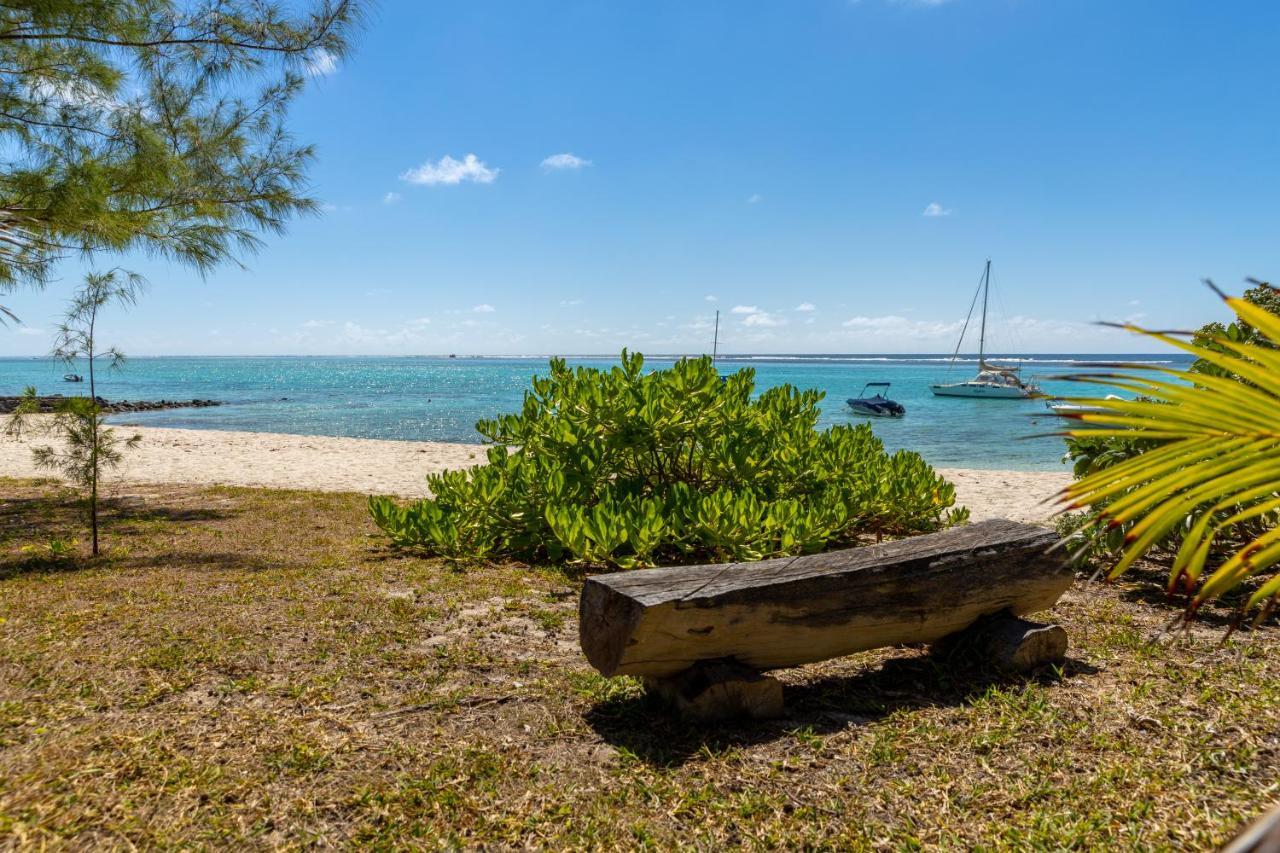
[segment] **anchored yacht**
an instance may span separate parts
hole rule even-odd
[[[977,375],[972,379],[962,382],[934,384],[930,386],[933,393],[938,396],[998,399],[1025,399],[1038,395],[1041,391],[1034,383],[1023,381],[1019,375],[1019,369],[989,364],[985,359],[985,336],[990,282],[991,260],[987,259],[981,286],[982,306],[979,347],[979,366]],[[973,304],[967,317],[952,362],[953,366],[972,314]]]

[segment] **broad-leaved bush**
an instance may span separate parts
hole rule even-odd
[[[866,424],[817,429],[822,392],[779,386],[753,397],[754,371],[746,369],[722,378],[709,358],[680,360],[668,369],[646,371],[642,355],[623,352],[620,365],[604,370],[551,360],[549,376],[534,378],[520,412],[477,423],[477,430],[492,442],[486,465],[428,476],[432,497],[404,506],[387,497],[370,498],[372,518],[397,544],[452,558],[500,557],[624,568],[679,562],[737,561],[814,552],[878,537],[930,532],[967,520],[967,510],[955,508],[955,489],[914,452],[888,453]]]

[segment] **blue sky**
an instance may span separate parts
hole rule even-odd
[[[318,75],[295,111],[293,127],[320,150],[312,182],[325,214],[296,223],[246,264],[208,277],[138,257],[122,261],[151,279],[150,293],[132,313],[108,318],[107,335],[130,354],[399,354],[684,352],[709,349],[713,311],[721,309],[721,347],[728,352],[949,352],[987,256],[999,291],[993,347],[1032,352],[1149,351],[1150,345],[1092,325],[1092,320],[1134,318],[1159,327],[1192,327],[1224,314],[1199,278],[1239,289],[1244,276],[1276,276],[1280,215],[1280,84],[1273,63],[1280,7],[1270,2],[1143,2],[1139,0],[718,0],[606,3],[595,0],[474,0],[464,3],[381,0],[351,59]],[[42,354],[78,271],[70,265],[47,291],[6,297],[27,325],[0,331],[0,355]]]

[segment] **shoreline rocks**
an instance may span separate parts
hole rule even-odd
[[[222,405],[221,401],[200,399],[184,400],[135,401],[121,400],[112,402],[98,396],[97,401],[104,412],[111,414],[140,412],[187,408],[202,408]],[[60,402],[73,395],[52,394],[37,397],[40,413],[51,413]],[[0,414],[7,414],[12,412],[23,398],[18,396],[0,396]]]

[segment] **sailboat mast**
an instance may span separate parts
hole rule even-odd
[[[720,311],[717,309],[715,316],[715,329],[713,341],[713,365],[715,364],[717,356],[718,346],[718,328]]]
[[[987,258],[984,274],[983,297],[983,309],[980,330],[979,370],[983,369],[985,362],[984,358],[985,348],[985,328],[987,316],[990,270],[991,260]]]

